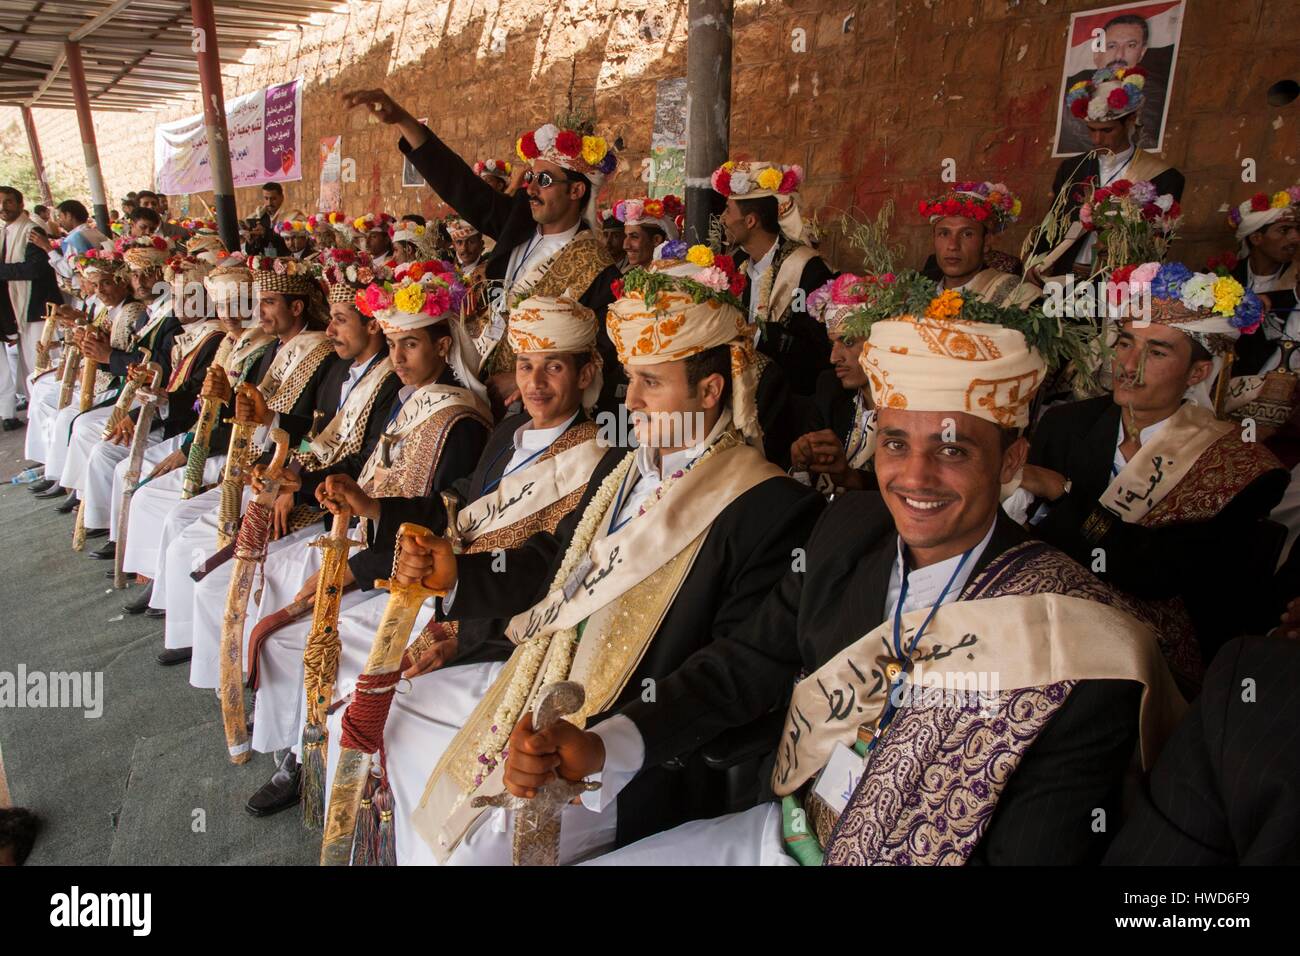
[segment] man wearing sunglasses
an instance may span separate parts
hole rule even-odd
[[[547,124],[520,137],[518,150],[529,166],[522,176],[522,187],[509,196],[494,189],[473,172],[473,168],[381,89],[347,91],[342,98],[347,108],[364,108],[381,122],[399,127],[399,148],[430,185],[466,221],[497,243],[483,265],[490,287],[485,311],[471,331],[481,363],[476,371],[490,392],[498,412],[515,397],[515,357],[505,337],[508,307],[523,294],[557,296],[569,291],[578,294],[581,303],[595,312],[600,324],[598,347],[604,360],[605,388],[597,408],[613,410],[627,382],[604,327],[605,312],[613,297],[611,283],[620,277],[603,240],[596,217],[595,191],[617,164],[615,155],[601,138]]]

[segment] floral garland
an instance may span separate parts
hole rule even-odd
[[[488,730],[476,747],[479,770],[475,777],[475,786],[492,773],[503,754],[505,746],[526,705],[540,669],[552,641],[559,641],[560,650],[555,657],[568,659],[560,661],[553,659],[547,671],[546,678],[562,680],[567,677],[577,639],[576,628],[568,628],[550,635],[538,635],[525,643],[507,689],[497,707]],[[548,592],[563,586],[578,567],[590,548],[602,520],[612,505],[634,462],[636,451],[629,451],[624,458],[605,478],[585,510]],[[562,670],[564,676],[554,677]]]
[[[962,294],[961,290],[942,290],[934,280],[909,269],[889,279],[888,275],[879,276],[875,285],[868,287],[868,300],[844,318],[843,326],[847,333],[866,339],[874,322],[909,316],[925,317],[936,321],[995,324],[1022,333],[1029,347],[1040,353],[1051,369],[1060,369],[1074,361],[1076,368],[1084,368],[1092,355],[1099,332],[1098,327],[1046,316],[1038,304],[1027,309],[997,306]]]
[[[804,172],[801,166],[727,161],[711,175],[712,188],[721,195],[743,197],[757,189],[787,195],[797,191],[804,179]]]
[[[327,213],[313,214],[306,219],[308,231],[314,232],[323,227],[345,224],[348,218],[342,211],[332,211]]]
[[[402,264],[390,280],[373,281],[364,289],[357,292],[353,302],[364,316],[382,321],[396,311],[410,315],[423,314],[433,318],[441,318],[459,310],[465,296],[465,288],[448,263],[435,260]]]
[[[1254,293],[1245,289],[1235,278],[1210,272],[1194,273],[1182,263],[1147,262],[1139,265],[1128,265],[1115,270],[1111,276],[1111,283],[1127,286],[1131,295],[1148,286],[1154,299],[1179,302],[1190,311],[1210,313],[1227,319],[1232,326],[1245,334],[1254,332],[1262,322],[1264,312],[1262,300]]]
[[[123,255],[132,248],[150,248],[161,251],[169,251],[169,243],[164,237],[157,235],[143,237],[134,237],[124,236],[114,240],[114,251],[119,255]]]
[[[593,171],[606,175],[613,172],[617,165],[617,156],[603,137],[585,134],[572,129],[561,129],[553,123],[549,123],[524,134],[516,140],[516,153],[521,160],[526,162],[545,157],[549,153],[584,163]]]
[[[245,264],[253,272],[272,272],[289,275],[304,275],[313,279],[320,279],[322,271],[318,263],[295,259],[290,257],[279,257],[259,255],[247,257]]]
[[[325,280],[329,285],[337,285],[345,283],[353,285],[367,285],[375,281],[376,273],[369,254],[348,248],[339,247],[323,250],[319,258]]]
[[[1141,106],[1144,96],[1143,90],[1148,71],[1139,66],[1129,67],[1107,67],[1097,70],[1091,78],[1075,83],[1066,94],[1066,104],[1072,115],[1079,119],[1097,122],[1132,112]],[[1117,84],[1102,98],[1097,95],[1101,86],[1107,83]]]
[[[180,224],[182,228],[190,232],[203,231],[215,232],[217,229],[217,223],[212,220],[205,220],[188,218],[181,220]]]
[[[377,216],[371,212],[366,215],[356,218],[351,225],[359,232],[365,233],[375,229],[384,229],[391,237],[394,219],[390,214],[381,213]]]
[[[717,300],[738,309],[742,308],[739,296],[744,292],[747,277],[737,269],[731,256],[715,254],[708,246],[698,244],[688,248],[683,257],[686,262],[701,268],[691,276],[679,276],[651,268],[635,268],[611,284],[616,299],[631,295],[642,296],[648,306],[652,306],[660,293],[667,291],[679,291],[689,294],[696,304],[709,300]],[[668,250],[671,243],[665,245],[663,261],[669,261]]]
[[[77,270],[81,271],[92,266],[98,270],[113,273],[126,271],[127,265],[120,250],[116,250],[116,243],[115,248],[112,252],[97,248],[91,248],[75,257],[74,263]]]
[[[1000,231],[1018,220],[1022,207],[1021,200],[1003,183],[979,182],[958,182],[943,195],[918,203],[918,212],[923,218],[932,219],[948,216],[960,216],[984,223],[992,219],[995,230]]]
[[[275,231],[282,236],[290,236],[296,234],[306,234],[309,230],[309,224],[307,220],[283,220],[276,223],[274,226]]]
[[[1290,207],[1300,207],[1300,183],[1286,189],[1275,192],[1271,196],[1263,192],[1258,193],[1229,211],[1228,221],[1234,230],[1240,225],[1244,216],[1253,212],[1265,212],[1271,209],[1286,209]]]
[[[1239,257],[1233,252],[1229,251],[1216,256],[1209,257],[1206,262],[1206,271],[1222,276],[1228,275],[1237,268],[1240,261]]]
[[[650,198],[628,199],[617,201],[613,208],[613,214],[616,219],[624,224],[664,218],[673,219],[685,211],[682,199],[674,195],[668,195],[660,199]]]
[[[503,178],[507,178],[512,171],[512,165],[508,160],[494,159],[483,161],[477,161],[472,168],[476,175],[488,174]]]
[[[504,753],[504,748],[527,703],[542,663],[549,650],[551,655],[542,681],[543,685],[568,679],[579,638],[577,627],[560,629],[550,635],[540,635],[527,642],[505,693],[494,714],[486,736],[478,747],[477,762],[482,766],[474,780],[477,786],[493,771]],[[603,481],[585,510],[548,592],[562,588],[585,559],[599,529],[606,518],[635,461],[636,451],[630,451]],[[637,516],[642,516],[658,504],[686,473],[716,453],[741,443],[744,438],[733,428],[721,434],[692,462],[663,479],[653,495],[639,506]]]

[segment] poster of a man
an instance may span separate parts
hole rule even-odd
[[[1076,13],[1071,16],[1061,89],[1058,99],[1058,120],[1053,156],[1067,156],[1086,152],[1092,148],[1085,120],[1072,115],[1066,105],[1066,93],[1077,83],[1088,80],[1097,70],[1109,67],[1140,67],[1145,70],[1144,103],[1140,111],[1136,143],[1144,149],[1158,152],[1161,148],[1166,116],[1184,13],[1184,0],[1166,0],[1162,2],[1131,3]]]

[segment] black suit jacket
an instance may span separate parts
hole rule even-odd
[[[1088,179],[1099,180],[1100,172],[1099,160],[1095,156],[1083,156],[1067,157],[1061,161],[1054,177],[1052,189],[1053,200],[1065,187],[1067,182],[1078,186]],[[1186,178],[1176,169],[1170,168],[1157,175],[1152,181],[1159,194],[1170,194],[1181,203]],[[1052,270],[1053,274],[1062,274],[1071,268],[1089,234],[1085,232],[1070,245],[1057,261]],[[1064,210],[1072,222],[1076,220],[1084,197],[1082,190],[1073,190],[1067,199]],[[1040,236],[1034,248],[1035,253],[1045,252],[1050,248],[1045,236]]]
[[[516,430],[529,422],[530,418],[526,412],[509,416],[497,425],[489,437],[473,473],[454,482],[450,488],[462,504],[473,502],[484,495],[487,489],[501,478],[513,454],[513,438]],[[457,654],[451,663],[458,664],[506,660],[514,646],[504,635],[509,618],[461,620],[457,635]],[[382,521],[386,530],[398,527],[404,521],[420,521],[422,517],[432,520],[435,525],[445,528],[447,517],[441,501],[390,498],[380,500]],[[589,420],[581,411],[568,428],[576,427]]]
[[[781,366],[793,391],[800,395],[812,395],[817,376],[829,366],[830,344],[824,326],[805,308],[791,309],[787,321],[765,323],[758,349]],[[805,304],[809,294],[834,277],[835,273],[820,256],[813,256],[802,270],[798,288],[802,290]],[[753,283],[747,281],[742,297],[743,307],[747,316],[753,291]],[[749,260],[748,254],[742,249],[735,254],[734,261],[739,269]],[[776,258],[780,259],[782,251],[791,243],[783,236],[778,236]]]
[[[662,683],[697,650],[727,638],[791,565],[794,549],[801,546],[824,502],[819,495],[785,476],[765,480],[726,506],[712,524],[691,569],[648,648],[613,709],[641,696],[647,679]],[[451,615],[462,620],[508,617],[525,610],[544,597],[581,516],[600,484],[627,452],[614,447],[601,459],[578,506],[560,523],[554,534],[539,533],[506,554],[505,573],[494,573],[491,553],[458,556],[459,578]],[[709,771],[685,748],[674,754],[685,769],[667,769],[654,760],[618,797],[618,841],[620,845],[691,819],[725,812],[722,775]]]
[[[1272,568],[1261,575],[1225,574],[1219,556],[1237,555],[1241,561],[1250,559],[1254,532],[1281,498],[1291,477],[1280,467],[1254,480],[1210,521],[1174,523],[1153,528],[1116,521],[1096,544],[1085,540],[1080,530],[1111,480],[1111,471],[1120,425],[1120,408],[1107,396],[1049,408],[1032,436],[1029,463],[1052,469],[1072,480],[1072,491],[1050,507],[1050,512],[1032,531],[1043,540],[1066,552],[1086,567],[1092,567],[1094,548],[1104,550],[1105,566],[1096,576],[1119,590],[1144,599],[1183,598],[1197,632],[1203,658],[1208,662],[1223,641],[1239,632],[1242,609],[1264,602],[1263,589]]]
[[[363,590],[373,590],[375,579],[388,577],[392,569],[397,532],[403,520],[427,526],[435,535],[445,531],[446,517],[440,494],[471,473],[480,456],[489,432],[481,422],[472,418],[462,418],[450,429],[436,463],[429,496],[414,499],[380,498],[381,517],[376,522],[369,546],[350,555],[349,563],[356,581]],[[378,407],[372,417],[382,419],[380,435],[395,418],[401,400],[395,391],[392,399],[381,415]],[[449,366],[438,379],[438,384],[454,386],[458,384]]]
[[[1261,326],[1253,333],[1240,336],[1234,348],[1235,358],[1232,371],[1233,375],[1256,375],[1278,347],[1278,341],[1265,335],[1265,330],[1270,328],[1280,334],[1284,330],[1286,319],[1297,304],[1297,297],[1294,289],[1282,289],[1265,293],[1269,302],[1269,310]],[[1242,258],[1231,274],[1245,287],[1248,280],[1248,259]]]
[[[301,476],[302,486],[295,494],[295,503],[316,506],[315,490],[331,475],[342,474],[357,477],[379,441],[388,423],[386,419],[402,383],[395,372],[390,372],[380,385],[366,423],[361,445],[356,451],[324,469],[303,472]],[[331,368],[318,389],[316,409],[324,413],[322,428],[330,421],[340,408],[340,398],[351,364],[347,359],[334,359],[338,367]],[[388,352],[385,348],[375,357],[375,361],[382,361]]]
[[[635,722],[645,744],[645,767],[652,767],[699,747],[728,729],[744,726],[788,705],[793,685],[883,621],[888,585],[897,555],[897,530],[878,492],[852,491],[837,496],[823,513],[808,539],[806,571],[789,570],[748,619],[693,655],[658,684],[655,703],[629,702],[621,711]],[[1136,741],[1140,686],[1130,681],[1080,681],[1050,723],[1036,739],[1007,786],[971,863],[1066,863],[1098,860],[1105,848],[1090,828],[1092,809],[1114,805],[1117,787]],[[1000,509],[992,539],[973,567],[972,580],[995,557],[1028,538]],[[764,774],[760,790],[767,794],[770,773]],[[776,748],[780,730],[773,730],[772,749]]]
[[[526,243],[536,235],[538,226],[532,216],[527,190],[521,189],[511,196],[500,193],[484,182],[463,159],[426,128],[428,139],[414,150],[403,136],[399,141],[399,149],[437,194],[463,218],[497,243],[483,265],[486,277],[499,283],[504,281],[510,255],[516,247]],[[614,298],[611,284],[622,276],[615,265],[610,265],[598,275],[581,295],[579,301],[594,312],[598,321],[597,347],[604,361],[604,383],[598,405],[603,411],[616,409],[626,377],[605,328],[606,310]],[[579,229],[590,228],[584,221]]]
[[[29,241],[25,247],[23,261],[11,263],[0,261],[0,335],[14,335],[18,332],[17,322],[9,296],[9,282],[31,282],[31,292],[24,321],[30,323],[43,322],[46,303],[63,304],[63,299],[57,285],[57,278],[47,253]]]
[[[224,338],[223,334],[216,334],[201,346],[184,379],[174,391],[168,393],[167,401],[168,413],[163,425],[163,436],[164,440],[186,432],[193,426],[197,419],[196,405],[208,370]]]
[[[1277,637],[1242,637],[1226,644],[1206,674],[1203,690],[1160,754],[1137,808],[1118,835],[1107,856],[1106,864],[1135,865],[1300,865],[1300,703],[1300,643]]]

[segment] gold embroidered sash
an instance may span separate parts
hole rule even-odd
[[[174,340],[172,351],[172,374],[167,386],[168,392],[173,392],[185,382],[195,361],[205,345],[217,336],[224,336],[224,332],[218,320],[205,320],[194,324]]]
[[[300,332],[280,348],[258,386],[266,400],[268,408],[274,412],[284,413],[291,410],[319,366],[333,351],[333,347],[326,338],[324,332],[305,330]]]
[[[308,451],[294,456],[308,471],[320,470],[335,464],[361,448],[378,394],[392,372],[392,362],[387,356],[370,367],[349,393],[342,406],[322,431],[310,442]]]
[[[1042,290],[1036,285],[1020,276],[1013,275],[994,268],[987,268],[976,274],[962,289],[963,293],[969,292],[983,302],[1002,307],[1029,308],[1042,294]]]
[[[1149,767],[1185,708],[1150,628],[1124,611],[1092,600],[1055,593],[1038,593],[953,602],[937,609],[912,657],[911,686],[968,693],[991,693],[1043,686],[1067,680],[1114,679],[1143,683],[1140,726],[1143,765]],[[833,657],[795,686],[774,767],[772,785],[778,797],[793,793],[826,765],[837,743],[852,747],[862,723],[874,719],[884,706],[890,684],[884,672],[883,659],[892,657],[892,617]],[[902,614],[903,633],[910,636],[930,613],[929,607]]]
[[[466,389],[435,383],[422,386],[406,400],[393,424],[389,427],[363,467],[358,483],[373,497],[420,497],[427,493],[445,434],[459,417],[472,415],[490,427],[490,413],[474,395]]]
[[[273,343],[274,336],[264,332],[256,325],[248,329],[243,330],[239,338],[220,363],[230,376],[237,378],[244,374],[246,365]]]
[[[1099,499],[1100,504],[1116,514],[1126,523],[1139,523],[1186,477],[1201,454],[1235,427],[1232,423],[1218,420],[1210,410],[1185,402],[1151,441],[1144,444],[1118,475],[1114,477]]]
[[[607,450],[596,441],[598,429],[594,422],[583,422],[569,429],[555,440],[545,453],[513,474],[504,476],[493,491],[468,504],[458,512],[454,535],[458,541],[477,545],[502,530],[517,524],[586,487],[595,468]]]
[[[740,444],[720,450],[681,477],[642,520],[634,520],[612,537],[597,537],[588,550],[589,570],[579,575],[572,598],[566,598],[563,588],[553,591],[530,611],[515,616],[506,633],[517,644],[586,623],[569,672],[571,679],[583,682],[588,696],[581,711],[570,719],[581,727],[588,717],[609,708],[636,669],[689,572],[714,520],[728,505],[761,482],[782,473],[751,446]],[[441,861],[451,854],[480,812],[470,807],[468,795],[489,795],[502,791],[503,763],[478,783],[478,746],[506,693],[525,647],[518,647],[490,689],[434,768],[411,822]],[[553,643],[538,671],[529,696],[537,693],[556,647]],[[608,527],[608,513],[601,522],[602,532]]]
[[[754,291],[760,297],[755,310],[755,322],[781,322],[790,306],[806,265],[817,256],[817,252],[809,246],[798,242],[788,253],[780,263],[772,266],[775,273],[765,296],[760,289]]]

